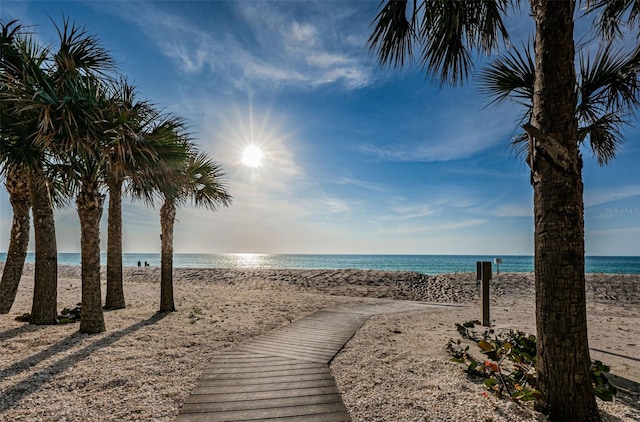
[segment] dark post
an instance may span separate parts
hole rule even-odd
[[[477,264],[477,281],[476,285],[478,286],[480,285],[480,281],[482,278],[482,263],[481,261],[477,261],[476,266]]]
[[[492,267],[491,262],[482,262],[481,267],[482,301],[482,326],[490,326],[490,314],[489,291],[489,282],[492,277]]]

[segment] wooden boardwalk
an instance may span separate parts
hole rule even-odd
[[[233,421],[346,421],[350,419],[336,386],[328,365],[333,358],[369,317],[375,314],[421,310],[430,305],[408,302],[394,301],[386,303],[367,305],[350,305],[321,310],[281,328],[257,337],[229,351],[223,352],[214,357],[211,365],[200,378],[197,385],[180,410],[176,422]]]

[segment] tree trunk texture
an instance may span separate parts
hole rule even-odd
[[[102,305],[100,274],[100,220],[103,208],[104,196],[99,191],[98,183],[93,181],[84,181],[82,185],[81,190],[76,199],[76,203],[81,227],[81,254],[82,300],[80,326],[80,333],[99,333],[105,331],[105,326]]]
[[[173,288],[173,234],[176,212],[176,208],[173,201],[165,200],[160,212],[161,218],[161,287],[160,312],[175,311]]]
[[[42,169],[36,169],[28,172],[29,188],[33,218],[35,247],[34,288],[34,292],[31,313],[30,323],[42,325],[57,323],[57,247],[53,206],[50,195],[49,183]]]
[[[575,80],[573,26],[575,2],[569,1],[532,0],[532,10],[536,24],[536,42],[535,47],[536,69],[532,121],[533,131],[529,130],[532,156],[531,160],[532,180],[534,189],[535,249],[535,264],[538,388],[543,396],[535,406],[555,421],[599,421],[599,416],[590,376],[590,361],[587,336],[586,303],[584,265],[584,225],[582,163],[577,144],[577,121],[575,115]]]
[[[108,227],[107,248],[107,277],[106,292],[105,309],[121,309],[125,308],[125,299],[123,287],[122,248],[122,181],[119,180],[109,185]]]
[[[5,183],[13,213],[10,240],[7,252],[4,268],[0,282],[0,314],[8,314],[15,300],[27,253],[28,248],[30,224],[30,200],[26,170],[24,166],[7,168]]]

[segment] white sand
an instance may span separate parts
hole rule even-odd
[[[0,316],[0,421],[172,421],[211,357],[220,351],[324,307],[397,298],[469,304],[464,308],[433,308],[415,313],[385,315],[371,318],[332,363],[331,367],[353,421],[482,420],[505,421],[542,419],[538,414],[506,401],[483,396],[484,387],[467,380],[459,365],[451,362],[445,348],[448,338],[458,338],[454,323],[481,318],[475,286],[475,274],[457,274],[429,277],[408,273],[370,271],[175,269],[176,313],[156,315],[159,299],[159,268],[125,268],[126,309],[105,313],[107,332],[91,336],[78,334],[78,324],[38,327],[15,321],[15,317],[30,310],[32,287],[32,266],[27,267],[12,313]],[[640,276],[588,276],[589,331],[593,357],[610,365],[618,383],[624,386],[615,404],[598,401],[604,420],[640,421]],[[530,274],[502,274],[493,281],[492,323],[496,326],[534,332],[534,304]],[[59,275],[59,309],[75,306],[80,299],[80,267],[61,267]]]

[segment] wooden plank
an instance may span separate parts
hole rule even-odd
[[[285,383],[299,381],[311,381],[329,379],[333,379],[330,373],[315,373],[309,374],[287,376],[242,379],[209,379],[205,378],[199,380],[198,384],[204,386],[232,386],[247,385],[268,384]]]
[[[340,411],[328,412],[324,413],[290,416],[292,417],[273,417],[266,419],[262,418],[258,419],[249,419],[253,421],[284,422],[347,422],[351,420],[345,409]],[[210,413],[203,413],[201,414],[179,414],[175,420],[175,422],[204,422],[215,421],[209,418]]]
[[[330,358],[325,354],[317,354],[310,351],[303,353],[299,353],[283,351],[277,348],[253,347],[248,345],[244,347],[243,346],[243,350],[250,351],[254,351],[262,353],[268,351],[272,353],[277,354],[280,356],[287,357],[294,359],[312,362],[323,363],[327,363]]]
[[[303,375],[316,374],[323,374],[327,373],[326,367],[322,368],[314,367],[315,368],[304,367],[300,368],[284,368],[280,370],[265,371],[259,372],[228,372],[222,373],[204,374],[200,379],[204,381],[207,380],[218,380],[222,381],[229,380],[239,380],[248,379],[261,380],[265,378],[270,379],[274,379],[286,377],[295,377]]]
[[[326,365],[321,363],[307,362],[295,362],[288,359],[288,363],[281,363],[270,365],[253,365],[231,366],[217,366],[206,369],[202,374],[235,374],[250,373],[259,374],[263,372],[286,370],[287,369],[300,369],[305,368],[309,369],[316,368],[326,368]]]
[[[218,362],[216,361],[225,362],[235,362],[239,363],[248,362],[268,362],[277,361],[278,358],[270,355],[266,356],[252,353],[243,352],[243,356],[233,356],[217,355],[212,358],[211,362]]]
[[[312,344],[300,346],[294,345],[289,345],[285,342],[260,341],[256,341],[247,344],[241,348],[244,350],[248,350],[261,353],[265,353],[267,352],[276,354],[280,356],[299,356],[301,359],[307,355],[312,355],[326,357],[325,363],[341,346],[344,342],[332,345],[334,347],[319,346]],[[286,353],[276,353],[281,351]]]
[[[240,392],[230,393],[202,394],[193,394],[186,399],[185,403],[223,402],[246,400],[262,400],[275,398],[292,397],[301,397],[326,394],[339,394],[338,388],[334,385],[322,386],[313,385],[305,388],[291,388],[275,390],[271,389],[264,391],[248,391],[244,390]]]
[[[274,336],[272,337],[264,337],[253,340],[247,343],[253,345],[271,345],[279,347],[285,347],[289,350],[303,350],[311,348],[314,349],[331,351],[335,352],[335,348],[340,346],[344,343],[344,339],[341,341],[320,341],[317,339],[311,339],[304,337],[299,337],[295,340],[284,339],[279,337]]]
[[[298,407],[305,407],[311,405],[342,404],[340,393],[334,393],[332,394],[316,394],[303,396],[283,397],[274,397],[263,399],[253,399],[230,401],[207,402],[193,403],[185,403],[180,412],[187,413],[222,412],[257,410],[269,410],[281,408]]]
[[[272,408],[262,408],[232,411],[226,411],[216,412],[209,411],[201,413],[180,413],[175,422],[193,422],[208,421],[212,422],[225,421],[239,421],[266,420],[274,418],[293,417],[303,420],[304,417],[331,413],[335,415],[344,415],[340,417],[349,417],[342,402],[337,403],[319,404],[312,404],[296,406]]]
[[[323,379],[282,382],[270,384],[230,385],[225,386],[207,385],[200,384],[195,387],[191,394],[205,395],[210,394],[231,394],[244,392],[249,393],[267,391],[273,391],[294,389],[317,388],[322,388],[331,386],[335,386],[335,382],[331,376]]]
[[[347,422],[351,420],[347,412],[345,411],[341,411],[339,412],[335,412],[319,414],[311,415],[288,417],[284,417],[270,418],[268,422]]]

